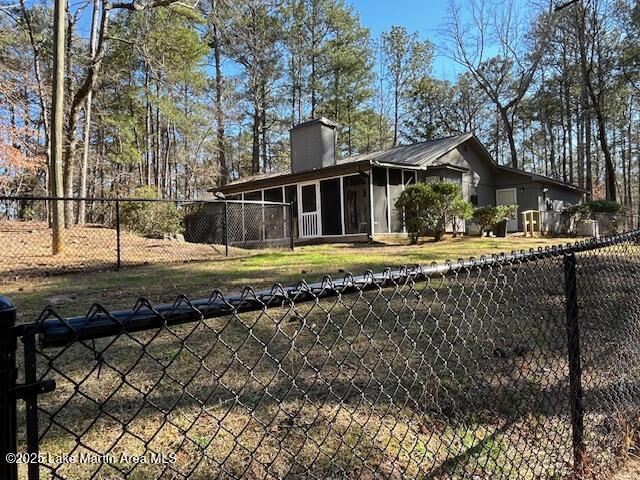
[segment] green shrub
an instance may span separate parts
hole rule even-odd
[[[495,207],[497,211],[498,222],[505,220],[512,220],[516,218],[517,213],[518,209],[518,205],[513,204],[511,205],[502,205]]]
[[[408,232],[411,244],[416,244],[420,235],[426,230],[430,219],[425,206],[427,203],[429,194],[427,185],[423,183],[416,183],[408,186],[400,195],[395,203],[395,207],[399,210],[403,210],[404,216],[404,224]]]
[[[583,221],[592,218],[594,213],[605,213],[614,215],[620,213],[623,206],[616,202],[608,200],[596,200],[594,201],[590,201],[586,203],[568,206],[561,213],[569,220]]]
[[[121,225],[128,230],[149,238],[162,238],[166,235],[174,235],[182,232],[182,216],[173,202],[158,202],[122,201],[120,207],[120,217]],[[156,197],[155,190],[149,187],[140,187],[134,191],[134,197],[145,199],[152,199]]]
[[[595,200],[587,203],[592,213],[619,213],[622,208],[622,205],[614,201],[606,200]]]
[[[479,225],[481,237],[485,231],[488,232],[491,228],[497,221],[497,211],[495,207],[489,206],[485,206],[483,207],[479,207],[474,210],[473,217],[474,221]]]
[[[452,213],[453,217],[452,220],[453,232],[453,236],[456,237],[464,221],[471,219],[473,217],[474,209],[473,205],[469,202],[466,201],[460,196],[454,200],[454,203]]]
[[[474,219],[479,226],[481,236],[484,232],[488,232],[492,229],[494,225],[502,221],[514,219],[517,213],[518,205],[501,205],[499,206],[485,206],[476,208],[473,214]]]
[[[467,215],[471,205],[462,199],[460,185],[446,180],[428,184],[420,183],[408,186],[401,194],[395,204],[396,208],[404,210],[404,222],[410,237],[412,245],[417,243],[418,237],[426,230],[432,230],[436,241],[440,241],[445,232],[446,226],[449,222],[453,222],[456,215]]]
[[[586,220],[590,218],[592,211],[588,204],[577,204],[565,208],[561,213],[570,219],[582,220]]]

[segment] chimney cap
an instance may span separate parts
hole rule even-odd
[[[323,116],[318,118],[307,121],[296,125],[292,127],[289,131],[296,129],[305,127],[313,125],[320,124],[334,129],[340,126],[336,123]]]

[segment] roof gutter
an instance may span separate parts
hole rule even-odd
[[[371,166],[374,166],[384,168],[400,168],[410,170],[415,170],[417,171],[422,170],[426,170],[427,166],[420,165],[416,165],[398,164],[386,162],[381,162],[374,160],[373,161],[369,160]]]

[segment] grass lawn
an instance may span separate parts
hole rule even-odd
[[[576,241],[568,238],[526,238],[522,237],[496,238],[467,237],[463,238],[448,238],[438,243],[428,241],[416,246],[381,243],[367,244],[335,244],[298,247],[293,251],[256,251],[239,258],[229,258],[196,262],[132,267],[125,267],[119,272],[112,271],[68,274],[41,278],[24,278],[2,285],[2,294],[12,299],[18,307],[20,320],[25,322],[34,320],[44,307],[52,303],[63,316],[72,316],[84,313],[96,301],[109,309],[130,309],[138,297],[145,297],[154,302],[170,302],[181,292],[192,298],[206,297],[217,288],[226,293],[237,292],[249,285],[257,289],[268,288],[276,283],[287,285],[303,279],[312,282],[321,280],[324,275],[340,277],[346,273],[360,274],[369,270],[380,271],[387,267],[396,267],[467,258],[559,244]]]

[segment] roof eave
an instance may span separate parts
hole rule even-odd
[[[529,172],[503,165],[496,165],[498,169],[505,170],[513,173],[520,174],[527,176],[532,180],[535,181],[550,183],[560,187],[578,191],[582,193],[589,193],[588,190],[578,186],[563,182],[563,181],[555,179],[541,175]]]
[[[357,162],[339,163],[331,166],[299,172],[283,174],[245,182],[236,183],[209,189],[210,192],[221,192],[227,194],[235,194],[237,190],[244,192],[265,188],[269,188],[269,183],[276,183],[282,185],[297,183],[305,180],[295,180],[300,177],[313,176],[315,173],[326,172],[328,177],[333,177],[332,173],[335,171],[347,170],[362,171],[364,166],[365,171],[370,168],[373,162],[369,160],[355,161]]]

